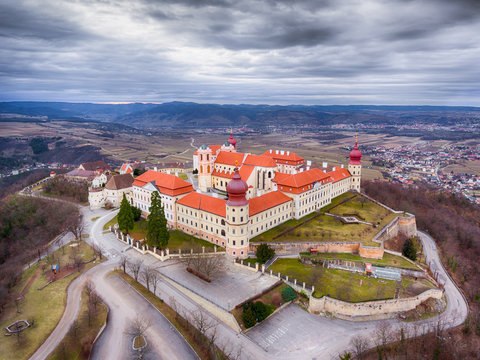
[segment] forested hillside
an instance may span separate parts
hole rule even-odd
[[[480,257],[480,206],[473,204],[462,197],[432,188],[426,185],[411,186],[407,187],[397,184],[386,182],[365,182],[364,189],[367,194],[393,208],[407,211],[416,215],[418,230],[427,231],[436,241],[441,250],[442,262],[457,283],[463,290],[468,299],[471,312],[469,318],[461,330],[454,334],[463,344],[462,355],[469,359],[473,350],[478,356],[478,349],[480,345],[480,274],[478,264]]]
[[[0,201],[0,313],[5,303],[14,295],[10,293],[11,288],[16,284],[21,274],[23,267],[44,251],[44,246],[54,239],[59,234],[78,222],[79,216],[78,208],[72,204],[29,197],[17,196],[11,196]]]

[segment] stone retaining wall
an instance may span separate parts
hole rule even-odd
[[[320,298],[309,297],[309,312],[316,314],[329,314],[342,319],[355,321],[374,320],[389,318],[393,317],[399,313],[411,310],[430,298],[441,299],[443,295],[443,291],[439,289],[430,289],[414,297],[379,301],[373,301],[357,303],[351,303],[331,298],[327,296]]]

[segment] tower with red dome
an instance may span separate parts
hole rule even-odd
[[[237,140],[234,138],[233,133],[233,128],[230,133],[230,135],[227,141],[231,145],[236,149]]]
[[[248,249],[249,245],[248,236],[249,210],[249,203],[246,197],[248,186],[246,182],[242,180],[237,167],[235,168],[233,178],[228,184],[226,189],[228,194],[228,199],[226,203],[226,233],[227,237],[226,250],[230,256],[244,258],[248,255]]]
[[[360,192],[361,180],[361,168],[362,170],[361,162],[362,154],[358,146],[358,134],[355,137],[355,143],[354,147],[350,153],[350,159],[348,165],[348,170],[352,176],[351,189]]]

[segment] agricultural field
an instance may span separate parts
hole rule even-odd
[[[302,264],[298,259],[279,258],[268,268],[276,274],[288,275],[291,280],[295,279],[300,283],[304,282],[309,286],[314,286],[315,290],[313,296],[319,298],[327,295],[327,296],[344,301],[353,302],[363,302],[368,301],[389,299],[393,299],[398,288],[399,297],[406,297],[415,296],[435,286],[426,280],[416,280],[409,278],[403,278],[401,283],[389,280],[378,279],[360,274],[342,270],[324,268],[320,266],[315,266]]]

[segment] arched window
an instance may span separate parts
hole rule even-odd
[[[221,221],[221,225],[225,225],[225,221],[223,218]]]
[[[271,177],[271,173],[269,170],[268,175],[269,180]]]
[[[225,230],[221,230],[221,235],[223,236],[227,235],[225,233]]]

